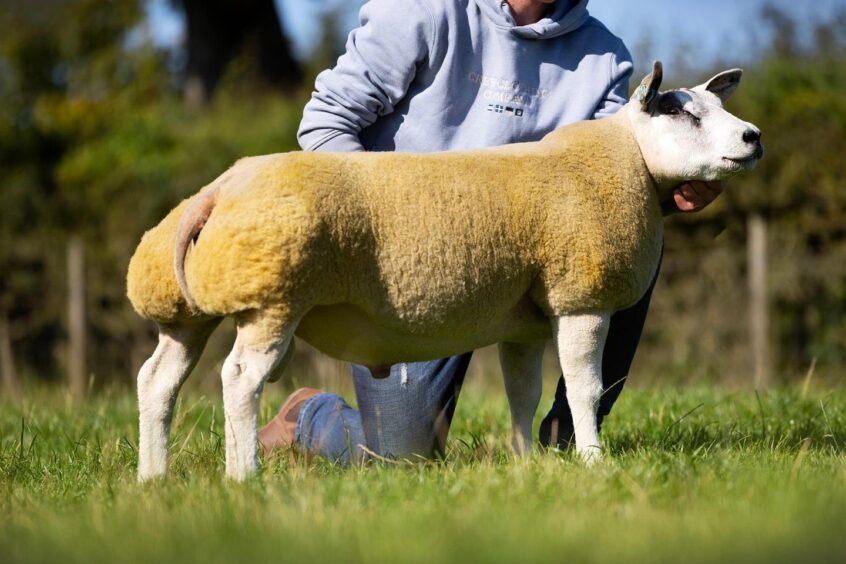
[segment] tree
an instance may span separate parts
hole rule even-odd
[[[71,388],[77,398],[85,392],[88,376],[86,365],[87,346],[86,242],[95,234],[100,201],[63,183],[60,172],[64,158],[81,139],[94,133],[103,121],[98,118],[111,94],[126,84],[126,61],[117,47],[142,14],[138,2],[110,2],[106,0],[83,0],[76,2],[38,0],[36,7],[30,2],[12,2],[2,24],[0,47],[3,112],[0,116],[0,161],[4,166],[3,237],[7,242],[0,253],[0,266],[9,274],[0,285],[0,313],[4,326],[0,345],[5,373],[17,373],[12,350],[22,351],[46,369],[56,336],[55,327],[65,325],[68,345],[64,348]],[[57,296],[64,285],[68,308],[58,307]],[[24,346],[11,346],[26,337]]]
[[[292,55],[289,43],[282,31],[280,18],[273,0],[180,0],[187,18],[187,43],[188,59],[185,82],[185,96],[191,103],[201,103],[209,100],[227,65],[245,46],[257,50],[258,76],[274,87],[292,90],[299,85],[302,75],[300,67]]]

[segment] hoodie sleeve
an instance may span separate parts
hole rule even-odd
[[[610,82],[605,96],[598,105],[592,119],[599,119],[611,116],[624,106],[628,101],[629,80],[633,71],[632,57],[622,42],[618,40],[618,47],[611,57],[610,66]]]
[[[370,0],[360,11],[360,26],[351,32],[346,43],[346,52],[339,58],[335,67],[319,73],[311,100],[305,106],[297,136],[300,146],[305,150],[336,151],[364,151],[359,138],[361,130],[375,122],[379,116],[390,114],[398,102],[404,97],[420,63],[427,59],[435,33],[433,16],[423,0]]]

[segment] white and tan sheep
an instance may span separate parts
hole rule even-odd
[[[498,342],[518,451],[531,444],[531,423],[540,395],[540,360],[545,340],[555,337],[575,425],[577,450],[586,457],[599,456],[595,406],[602,391],[600,365],[610,314],[634,303],[645,293],[657,266],[662,242],[661,199],[683,179],[716,180],[752,167],[761,155],[758,130],[724,111],[721,104],[739,82],[740,71],[726,71],[696,89],[657,93],[662,71],[658,62],[628,105],[614,117],[562,127],[540,141],[483,150],[429,154],[377,153],[327,154],[297,152],[243,159],[195,196],[183,202],[143,238],[128,270],[128,295],[137,312],[160,325],[160,343],[138,376],[140,419],[139,479],[165,473],[169,426],[177,392],[198,358],[209,334],[223,317],[235,317],[238,337],[222,371],[225,412],[227,474],[239,480],[257,470],[257,413],[263,383],[284,368],[294,334],[335,358],[373,366],[440,358]]]

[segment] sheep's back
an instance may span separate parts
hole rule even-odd
[[[431,155],[388,154],[346,157],[345,185],[320,200],[331,203],[320,211],[330,231],[347,286],[344,295],[353,304],[397,330],[423,332],[448,331],[457,336],[498,322],[523,299],[537,272],[533,254],[542,205],[514,207],[515,193],[523,190],[521,176],[530,163],[520,164],[520,159],[509,153],[484,152],[483,159],[476,153],[446,153]]]

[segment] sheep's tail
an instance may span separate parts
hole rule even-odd
[[[177,231],[174,254],[174,267],[177,283],[190,308],[196,311],[200,310],[189,290],[185,276],[184,263],[189,246],[199,235],[216,205],[219,189],[215,187],[200,195],[182,214]]]

